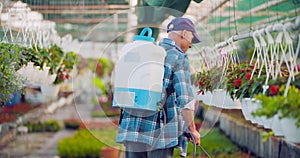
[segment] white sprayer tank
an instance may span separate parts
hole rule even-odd
[[[122,50],[121,55],[118,61],[115,66],[114,90],[113,105],[114,107],[118,107],[149,110],[154,111],[158,109],[157,103],[161,100],[162,89],[163,85],[164,67],[164,61],[166,54],[165,50],[161,47],[155,44],[154,43],[154,38],[151,37],[153,31],[149,28],[144,28],[140,34],[140,35],[134,37],[134,41],[131,43],[125,45]],[[144,36],[147,31],[148,31],[148,36]]]

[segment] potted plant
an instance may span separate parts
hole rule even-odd
[[[73,69],[75,64],[76,64],[77,58],[77,54],[74,52],[67,52],[64,56],[62,60],[62,62],[57,71],[57,76],[54,82],[54,84],[58,84],[64,82],[64,81],[69,79],[70,77],[70,73]]]
[[[41,53],[43,56],[43,65],[45,64],[50,67],[49,71],[50,75],[55,75],[55,79],[53,83],[54,84],[46,85],[42,85],[41,88],[44,95],[49,97],[53,99],[57,97],[60,89],[60,84],[69,79],[70,77],[70,73],[76,63],[77,57],[76,53],[72,52],[63,53],[63,49],[54,44],[48,49],[48,51],[49,57],[43,48],[42,50],[41,48]]]
[[[91,67],[97,69],[94,69],[95,74],[94,83],[99,89],[99,96],[97,96],[96,106],[98,106],[100,103],[101,108],[106,116],[115,116],[120,114],[120,110],[118,108],[112,107],[113,93],[112,86],[110,80],[112,74],[113,68],[113,63],[110,59],[106,58],[101,58],[95,61],[92,61]]]
[[[253,123],[257,123],[261,125],[263,124],[261,120],[261,118],[256,117],[256,118],[251,115],[251,112],[255,110],[258,106],[260,106],[258,102],[255,101],[254,95],[258,94],[263,92],[263,86],[265,82],[266,78],[266,74],[263,70],[259,77],[258,75],[259,73],[259,69],[254,69],[254,66],[252,66],[245,62],[232,66],[229,66],[226,76],[226,89],[232,100],[239,100],[237,99],[241,100],[235,103],[239,104],[240,102],[241,109],[245,119],[250,121]]]
[[[21,59],[21,55],[18,50],[21,47],[15,44],[1,43],[0,46],[0,98],[0,105],[3,106],[7,104],[12,105],[17,104],[20,100],[20,94],[23,93],[23,88],[24,80],[18,75],[17,71],[20,67],[21,66],[17,62]]]
[[[120,151],[119,147],[105,146],[107,147],[102,147],[101,149],[101,153],[103,157],[104,158],[119,158],[119,155]]]
[[[273,116],[278,115],[280,120],[282,129],[284,135],[287,140],[292,142],[299,143],[300,143],[300,134],[299,136],[300,130],[300,100],[299,93],[300,95],[299,84],[300,80],[298,79],[293,82],[289,87],[288,92],[286,96],[284,96],[284,91],[285,93],[286,86],[282,86],[278,89],[279,88],[276,88],[272,90],[272,86],[270,86],[269,91],[273,95],[266,95],[260,94],[255,97],[257,99],[261,101],[262,106],[256,110],[253,114],[253,115],[258,116],[265,116],[268,118],[275,117]],[[286,123],[287,121],[291,121],[293,123]],[[293,125],[294,126],[289,126],[289,125]]]
[[[197,89],[198,90],[197,93],[200,101],[201,99],[205,104],[210,105],[212,94],[211,95],[212,89],[212,88],[209,76],[208,71],[204,71],[202,72],[197,72],[195,75],[195,80],[194,85]]]
[[[199,89],[198,94],[203,96],[201,98],[205,104],[211,105],[212,103],[212,96],[215,92],[217,88],[223,88],[221,87],[222,83],[221,81],[222,73],[222,67],[218,67],[216,66],[207,71],[199,72],[196,74],[195,81],[194,85]],[[218,106],[218,103],[214,103],[215,106]],[[223,97],[218,97],[218,99],[221,99]]]
[[[19,61],[19,65],[24,66],[28,64],[28,62],[32,62],[34,65],[35,66],[40,66],[40,68],[43,68],[44,59],[49,58],[48,53],[43,51],[45,51],[45,50],[39,47],[31,47],[33,48],[27,47],[22,47],[20,51],[20,55],[22,56],[21,60]],[[34,49],[35,48],[37,49]]]
[[[226,89],[227,91],[230,95],[232,99],[249,98],[253,98],[254,95],[259,93],[263,91],[262,86],[266,78],[264,72],[259,78],[258,73],[258,69],[254,70],[253,71],[253,66],[250,65],[246,63],[241,63],[232,67],[230,65],[227,71],[225,85],[226,83]]]
[[[96,74],[94,80],[94,84],[100,89],[101,95],[101,96],[105,96],[109,98],[107,99],[111,99],[112,97],[112,87],[110,83],[110,78],[113,70],[113,66],[114,66],[112,61],[106,58],[101,58],[99,59],[91,62],[90,66],[93,70],[94,68],[94,73]]]

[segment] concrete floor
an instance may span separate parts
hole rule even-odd
[[[62,130],[53,133],[49,132],[37,133],[17,134],[16,138],[9,143],[8,145],[1,149],[0,154],[0,158],[51,158],[58,157],[57,146],[58,141],[66,137],[72,136],[75,132],[75,130],[71,130],[62,128]],[[40,119],[40,121],[45,121],[50,119],[54,119],[59,122],[63,122],[64,119],[73,119],[75,118],[80,119],[84,122],[88,122],[92,121],[97,122],[106,122],[112,120],[105,118],[99,118],[95,119],[90,116],[91,110],[92,112],[94,105],[89,102],[80,101],[77,97],[71,104],[63,106],[58,109],[52,114],[44,114]]]

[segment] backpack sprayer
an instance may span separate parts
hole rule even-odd
[[[134,41],[125,45],[122,50],[120,57],[116,64],[115,69],[114,87],[114,91],[113,106],[118,107],[130,109],[138,109],[143,110],[154,111],[154,112],[158,110],[157,102],[161,101],[163,83],[164,69],[164,60],[166,55],[166,51],[162,47],[155,44],[152,35],[152,30],[149,28],[144,28],[139,35],[134,36]]]

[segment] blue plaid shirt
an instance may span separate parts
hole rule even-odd
[[[190,73],[190,69],[187,55],[183,53],[181,49],[172,39],[165,38],[158,44],[166,49],[167,55],[165,58],[165,67],[163,83],[163,89],[167,91],[167,93],[163,93],[163,98],[167,97],[164,105],[165,109],[150,115],[139,115],[133,114],[127,111],[128,110],[123,110],[123,115],[119,127],[118,134],[116,138],[116,142],[121,143],[132,142],[136,142],[148,144],[153,149],[161,149],[173,147],[177,145],[179,140],[178,137],[182,134],[183,128],[183,122],[182,118],[181,113],[182,108],[191,101],[193,100],[193,96],[191,84]]]

